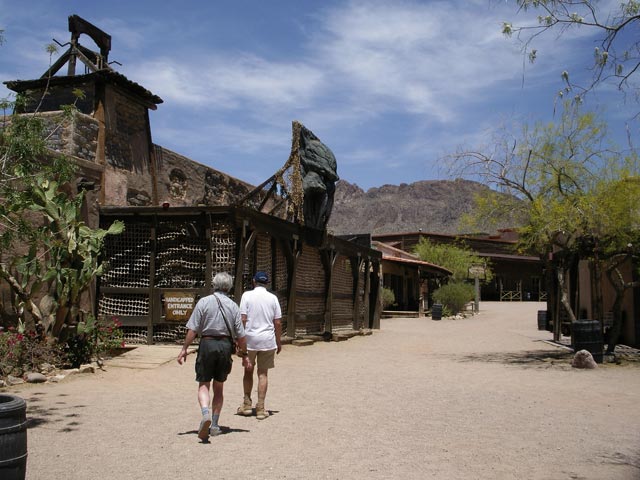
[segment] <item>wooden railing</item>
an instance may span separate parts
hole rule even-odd
[[[522,293],[519,291],[503,291],[500,300],[503,301],[521,301],[522,299]]]

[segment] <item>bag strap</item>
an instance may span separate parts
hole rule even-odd
[[[222,305],[221,301],[215,293],[213,295],[216,299],[221,313],[226,326],[230,334],[233,343],[235,343],[236,339],[233,331],[230,327],[230,325],[225,315],[223,306]]]

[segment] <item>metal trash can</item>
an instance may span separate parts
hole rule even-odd
[[[602,363],[603,359],[604,341],[600,322],[596,320],[581,320],[575,322],[571,325],[572,343],[575,353],[582,349],[589,351],[592,355],[596,363]]]
[[[443,306],[442,304],[434,304],[433,303],[431,312],[432,320],[441,320],[442,316]]]
[[[0,394],[0,477],[4,480],[24,480],[26,476],[27,450],[27,434],[26,403],[24,399],[13,395],[5,394]]]

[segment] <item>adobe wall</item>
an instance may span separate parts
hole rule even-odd
[[[162,100],[143,90],[137,85],[115,74],[107,75],[106,79],[99,75],[90,74],[85,77],[56,77],[50,81],[28,81],[11,86],[22,93],[26,103],[19,110],[31,114],[35,111],[44,121],[49,148],[75,159],[82,169],[78,177],[94,184],[95,190],[87,195],[92,203],[99,202],[104,206],[149,206],[167,203],[173,206],[207,205],[216,206],[233,204],[253,190],[253,186],[157,145],[153,144],[149,118],[149,109]],[[63,113],[64,107],[74,103],[77,109],[68,116]]]
[[[194,161],[189,158],[154,144],[155,157],[158,167],[158,200],[160,204],[166,202],[173,206],[207,205],[216,206],[231,205],[255,188],[249,184]]]
[[[104,169],[104,206],[147,206],[166,202],[173,206],[209,205],[214,206],[229,205],[240,199],[253,190],[253,186],[156,144],[151,145],[153,155],[148,154],[149,146],[146,133],[146,109],[126,101],[125,97],[114,94],[115,100],[114,107],[107,112],[108,121],[105,148],[105,166],[99,165],[97,157],[99,122],[92,116],[77,111],[68,118],[60,111],[39,113],[44,122],[48,146],[52,150],[81,161],[81,175],[96,183],[96,188],[100,188],[99,170]],[[154,176],[157,193],[157,203],[153,202]],[[155,175],[150,163],[151,155],[156,161]],[[91,169],[89,164],[94,164],[96,169]]]

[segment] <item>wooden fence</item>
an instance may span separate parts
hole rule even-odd
[[[96,311],[99,316],[115,316],[123,323],[126,343],[180,342],[185,336],[185,325],[192,307],[199,298],[210,293],[212,277],[223,270],[235,277],[235,283],[232,296],[238,303],[243,292],[251,286],[251,279],[257,270],[268,271],[271,280],[270,289],[278,296],[283,314],[283,332],[290,337],[372,328],[379,326],[378,289],[380,268],[381,254],[377,251],[249,209],[233,207],[179,207],[166,210],[158,207],[110,207],[101,210],[101,226],[106,227],[117,219],[125,222],[125,231],[120,235],[107,237],[105,245],[106,268],[96,288]]]

